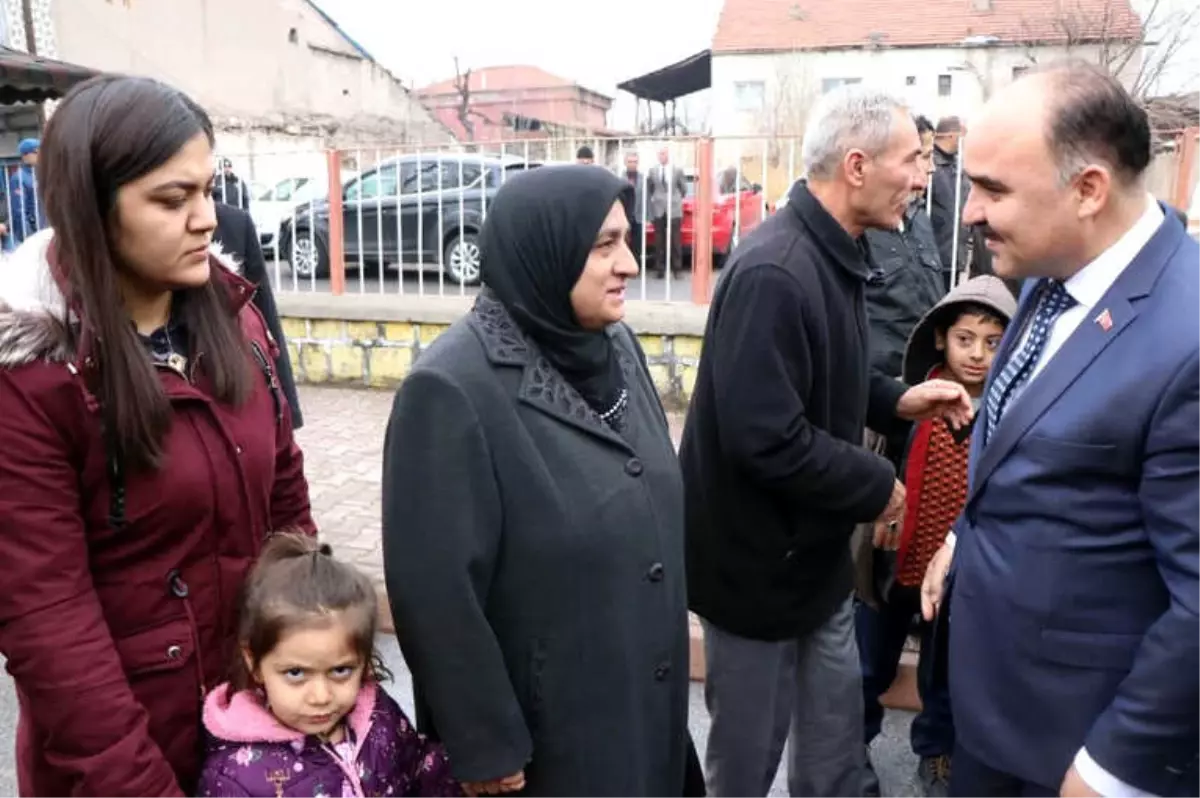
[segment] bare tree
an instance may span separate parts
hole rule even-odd
[[[1067,57],[1087,57],[1121,79],[1133,95],[1145,101],[1157,93],[1164,78],[1179,66],[1180,58],[1190,49],[1200,27],[1200,6],[1190,3],[1172,3],[1167,0],[1144,0],[1140,18],[1128,0],[1104,0],[1099,9],[1092,3],[1085,9],[1079,0],[1054,0],[1045,17],[1025,20],[1028,60],[1036,65],[1040,48],[1055,46]]]
[[[802,138],[810,109],[816,98],[816,93],[801,53],[793,53],[780,57],[777,63],[774,84],[769,92],[765,91],[763,110],[760,119],[760,133],[768,137],[768,158],[771,166],[779,166],[785,153]]]
[[[471,108],[471,90],[470,81],[472,69],[468,68],[464,71],[460,70],[459,58],[454,56],[455,74],[454,85],[459,97],[459,101],[456,111],[458,119],[464,130],[468,141],[474,142],[475,138],[475,126],[473,117],[487,120],[485,115]]]

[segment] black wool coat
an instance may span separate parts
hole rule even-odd
[[[500,778],[525,768],[528,795],[682,795],[687,751],[688,638],[683,551],[683,491],[665,416],[636,339],[622,324],[610,329],[631,396],[623,432],[612,431],[524,336],[500,303],[484,294],[471,312],[438,338],[397,392],[385,442],[383,535],[387,587],[401,647],[413,674],[420,726],[445,743],[457,778],[470,781]]]

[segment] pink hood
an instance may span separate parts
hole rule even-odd
[[[282,725],[261,702],[253,691],[241,691],[230,695],[230,685],[226,682],[210,692],[205,701],[203,711],[203,724],[212,735],[224,741],[242,743],[284,743],[304,740],[306,735]],[[355,705],[346,720],[359,743],[365,740],[371,724],[371,718],[376,702],[377,685],[373,682],[364,682]]]

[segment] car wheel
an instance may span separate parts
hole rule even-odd
[[[300,279],[323,279],[329,275],[329,258],[328,247],[323,237],[310,235],[307,230],[300,230],[295,240],[285,253],[288,257],[293,273]]]
[[[481,254],[477,234],[473,232],[466,232],[453,236],[447,244],[444,253],[444,268],[450,278],[461,285],[470,286],[478,284],[481,278]]]

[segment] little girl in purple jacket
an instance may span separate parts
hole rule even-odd
[[[379,684],[388,674],[374,651],[376,596],[370,581],[353,567],[333,559],[327,546],[319,546],[313,538],[297,534],[278,534],[269,541],[248,580],[239,625],[240,655],[232,682],[214,689],[206,699],[202,718],[208,734],[208,749],[198,795],[288,798],[292,796],[462,796],[462,787],[452,778],[444,750],[419,735],[401,709]]]

